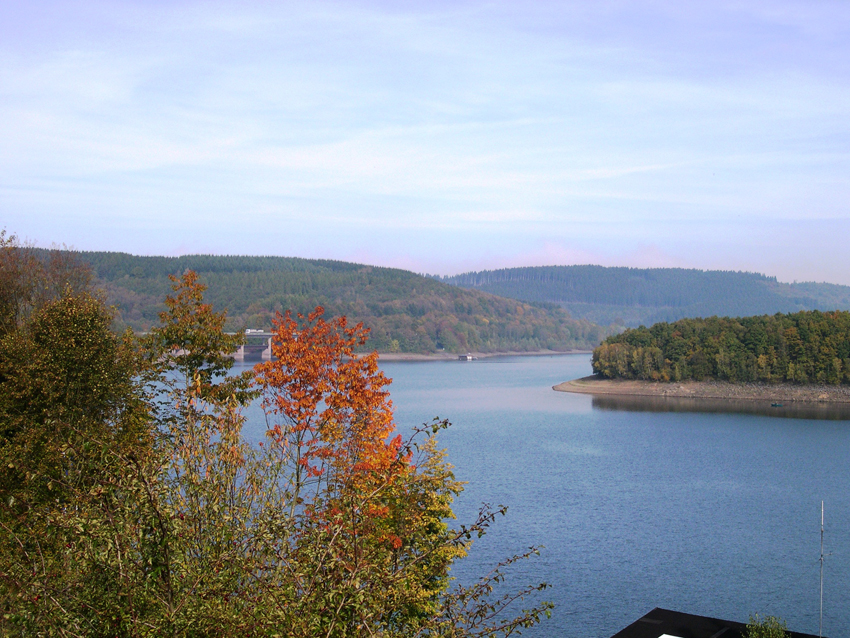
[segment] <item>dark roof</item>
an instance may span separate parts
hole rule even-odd
[[[680,638],[742,638],[747,624],[672,611],[660,608],[655,608],[644,616],[616,634],[611,638],[659,638],[664,635]],[[812,635],[789,631],[791,638],[818,638]]]

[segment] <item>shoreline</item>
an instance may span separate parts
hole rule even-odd
[[[458,353],[378,353],[379,362],[425,362],[448,361],[460,361]],[[590,355],[594,351],[577,349],[568,351],[554,351],[544,350],[525,352],[497,352],[485,353],[475,352],[469,353],[476,359],[482,359],[498,357],[543,356],[558,356],[580,354]],[[257,363],[269,360],[254,356],[246,359],[235,359],[240,362]],[[356,356],[360,357],[369,354],[369,352],[356,352]]]
[[[594,375],[587,377],[566,381],[552,387],[554,391],[597,395],[657,397],[666,398],[716,399],[790,403],[850,403],[850,386],[741,383],[735,383],[719,381],[658,382],[635,380],[600,379]]]
[[[379,353],[379,361],[392,362],[412,362],[435,361],[458,361],[460,354],[456,353],[432,353],[428,354],[414,353]],[[544,350],[524,352],[498,352],[486,353],[474,352],[470,353],[474,358],[479,359],[507,356],[556,356],[576,354],[592,354],[592,350],[584,350],[579,349],[567,351],[556,351]]]

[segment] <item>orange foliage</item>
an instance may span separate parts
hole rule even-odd
[[[388,440],[394,429],[392,406],[386,386],[391,382],[378,368],[376,352],[366,355],[355,355],[354,349],[367,341],[368,330],[359,324],[350,328],[344,316],[327,321],[323,318],[324,308],[319,307],[307,316],[278,313],[273,327],[272,352],[275,360],[258,364],[254,370],[265,393],[263,406],[267,413],[279,417],[270,427],[269,435],[293,461],[299,474],[297,490],[310,480],[326,481],[331,493],[348,488],[367,489],[391,478],[395,466],[400,470],[408,464],[400,456],[402,441],[400,436]]]

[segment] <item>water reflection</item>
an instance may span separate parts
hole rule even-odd
[[[802,419],[841,420],[850,420],[850,404],[820,403],[807,403],[795,402],[774,406],[768,401],[676,397],[595,395],[592,400],[592,409],[609,411],[654,412],[736,413],[775,417]]]

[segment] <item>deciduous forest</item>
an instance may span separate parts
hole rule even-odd
[[[607,378],[640,379],[658,381],[672,381],[712,379],[736,382],[779,382],[833,384],[850,383],[850,311],[826,312],[811,311],[740,318],[685,319],[671,323],[658,323],[648,328],[642,327],[609,337],[593,352],[593,371]]]
[[[595,348],[608,331],[586,320],[573,320],[568,312],[556,305],[519,302],[478,291],[469,291],[403,270],[335,261],[274,257],[251,257],[194,255],[179,257],[139,257],[121,253],[81,252],[76,256],[90,265],[100,285],[106,290],[108,303],[117,306],[119,324],[144,332],[155,323],[169,285],[168,275],[179,274],[190,268],[198,273],[209,286],[208,298],[216,307],[228,309],[227,330],[270,328],[276,312],[292,311],[307,314],[320,304],[329,315],[345,316],[370,328],[370,347],[382,352],[432,353],[441,350],[458,353],[585,349]]]

